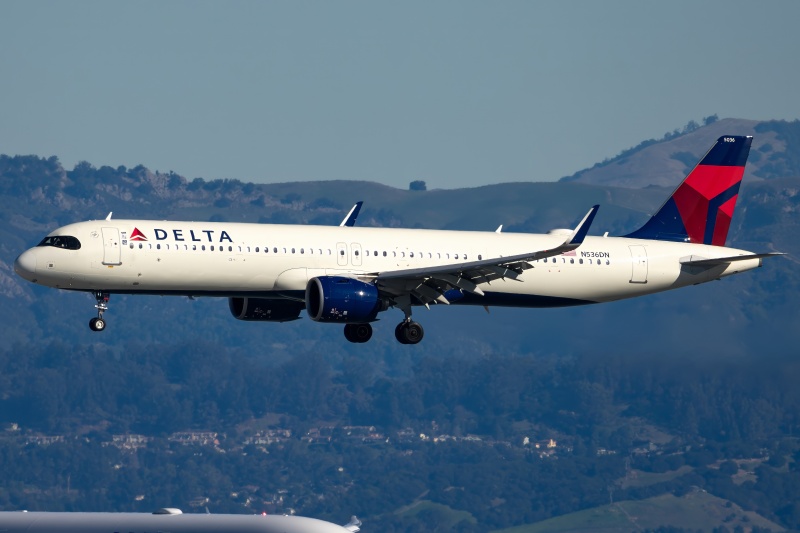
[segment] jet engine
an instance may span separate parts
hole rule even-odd
[[[299,301],[280,299],[270,299],[242,297],[231,297],[229,300],[229,306],[231,313],[236,319],[246,321],[261,321],[284,322],[295,320],[299,318],[299,314],[305,307],[304,303]]]
[[[320,322],[361,323],[369,322],[374,320],[378,312],[385,309],[385,303],[379,298],[377,289],[374,285],[350,278],[337,276],[323,276],[310,279],[306,287],[305,300],[306,309],[311,319]]]

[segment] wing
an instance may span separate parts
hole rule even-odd
[[[531,261],[556,256],[575,249],[582,243],[600,206],[594,205],[570,235],[562,242],[555,241],[553,248],[510,256],[431,267],[380,272],[374,278],[379,290],[395,296],[409,294],[426,305],[435,301],[449,305],[445,294],[448,290],[457,289],[480,295],[485,294],[477,285],[499,279],[511,279],[516,280],[523,271],[532,268]]]
[[[769,257],[785,255],[784,253],[774,252],[769,253],[751,254],[708,259],[697,256],[691,256],[681,259],[680,262],[682,265],[693,266],[701,266],[710,267],[725,264],[729,264],[733,262],[754,259],[760,259]]]

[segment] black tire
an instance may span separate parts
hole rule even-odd
[[[420,324],[416,322],[408,322],[403,329],[403,335],[407,344],[417,344],[423,339],[424,335],[424,330]]]
[[[90,320],[89,325],[90,329],[96,332],[103,331],[106,326],[105,321],[101,318],[95,317]]]
[[[395,331],[395,336],[398,342],[402,344],[408,344],[405,338],[405,333],[404,333],[406,322],[401,322],[396,326]]]
[[[360,343],[364,343],[370,340],[372,336],[373,332],[372,326],[367,323],[362,324],[353,324],[352,330],[352,336],[355,340],[354,342]]]
[[[354,334],[354,331],[353,324],[346,324],[344,327],[344,335],[347,340],[352,343],[356,343],[359,342],[356,338]]]

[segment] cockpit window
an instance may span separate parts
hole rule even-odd
[[[46,236],[37,246],[52,246],[54,247],[72,250],[77,250],[81,248],[80,242],[77,238],[70,236]]]

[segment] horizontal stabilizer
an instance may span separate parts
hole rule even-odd
[[[764,258],[768,257],[786,255],[783,253],[773,252],[771,253],[751,254],[718,258],[711,258],[711,259],[693,255],[680,259],[680,264],[690,266],[707,266],[709,267],[718,265],[729,264],[733,262],[747,260]]]

